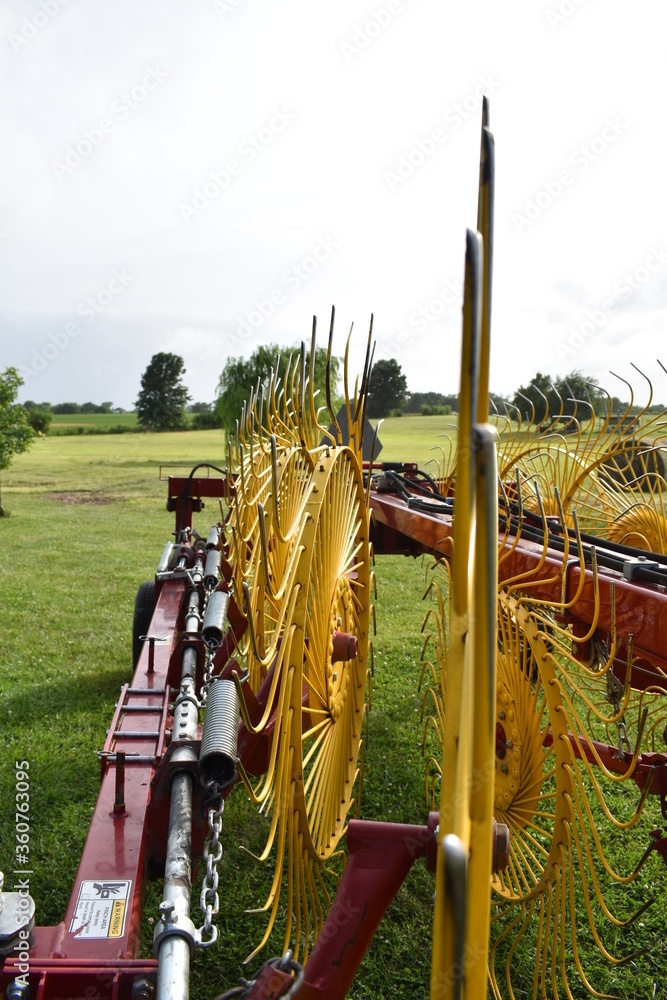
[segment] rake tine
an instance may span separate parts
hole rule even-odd
[[[333,410],[331,398],[331,365],[332,347],[335,316],[335,306],[332,305],[329,336],[327,352],[326,369],[326,400],[328,409],[335,429],[338,445],[341,446],[342,442],[342,436],[341,429],[338,423],[336,415]]]
[[[362,405],[362,398],[367,392],[370,379],[370,372],[369,359],[370,357],[374,317],[373,313],[371,315],[364,366],[362,372],[362,378],[360,391],[355,410],[354,420],[357,421]]]

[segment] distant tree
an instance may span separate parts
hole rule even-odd
[[[113,413],[113,401],[105,401],[100,404],[99,411],[103,413]]]
[[[604,412],[605,398],[595,379],[584,376],[580,371],[573,371],[569,375],[559,378],[554,383],[551,377],[538,372],[527,386],[521,386],[515,394],[512,402],[519,410],[524,418],[538,425],[544,424],[546,429],[561,416],[576,416],[578,421],[590,419],[592,412],[599,413]]]
[[[444,395],[440,393],[431,391],[432,392],[425,392],[409,393],[406,401],[403,407],[405,413],[421,413],[424,406],[428,407],[432,413],[442,412],[444,408],[449,407],[449,413],[458,406],[458,395]]]
[[[236,420],[240,418],[243,404],[249,397],[251,389],[255,389],[258,383],[267,383],[271,372],[278,364],[278,377],[284,382],[290,355],[292,356],[289,376],[299,364],[300,348],[284,349],[275,344],[259,346],[248,359],[233,357],[228,358],[220,378],[217,390],[218,396],[215,406],[220,425],[229,433],[234,429]],[[316,399],[316,407],[326,407],[326,367],[327,349],[316,347],[314,363],[314,390],[320,393]],[[340,366],[340,360],[332,355],[330,365],[331,394],[333,408],[336,413],[340,402],[337,394]],[[310,362],[310,351],[305,353],[307,369]],[[290,391],[289,385],[285,391]]]
[[[205,402],[196,402],[191,404],[187,408],[187,412],[194,414],[204,413],[211,412],[213,408],[213,404]]]
[[[402,372],[401,367],[395,359],[378,360],[373,367],[371,374],[367,411],[369,417],[384,417],[391,411],[401,407],[407,396],[407,379]]]
[[[8,468],[14,455],[26,451],[35,437],[35,433],[29,422],[29,414],[23,406],[15,402],[19,387],[24,383],[15,368],[9,366],[0,376],[0,470]],[[0,516],[4,516],[4,512],[0,493]]]
[[[98,405],[91,402],[86,402],[81,405],[80,409],[81,413],[88,414],[97,413],[101,411]]]
[[[221,428],[222,424],[219,415],[214,411],[210,409],[193,413],[192,427],[197,430],[208,429]]]
[[[444,415],[451,415],[452,409],[449,404],[445,405],[423,403],[420,407],[419,412],[421,416]]]
[[[80,404],[72,402],[65,402],[67,403],[54,404],[51,409],[54,414],[76,414],[81,412],[81,408]]]
[[[506,411],[509,412],[510,417],[515,416],[511,411],[512,407],[512,397],[493,392],[489,394],[490,404],[490,412],[492,413],[496,412],[505,415]]]
[[[556,402],[552,387],[552,381],[551,377],[538,372],[526,386],[520,386],[516,392],[512,401],[520,412],[523,418],[537,425],[543,424],[548,412],[552,410],[552,404]]]
[[[136,404],[139,423],[144,429],[159,431],[180,429],[186,426],[185,407],[190,397],[189,392],[182,382],[182,377],[185,373],[183,357],[170,353],[161,352],[153,356],[141,379],[141,389]]]
[[[44,410],[41,407],[28,411],[28,420],[32,428],[36,434],[41,435],[47,434],[54,415],[51,412]]]

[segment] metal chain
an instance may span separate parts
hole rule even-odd
[[[213,663],[216,651],[214,647],[207,647],[205,657],[203,670],[202,685],[199,692],[199,699],[200,707],[205,707],[207,700],[208,691],[212,682]],[[209,600],[211,595],[216,588],[214,586],[205,589],[203,608],[202,611],[202,622],[204,621]]]
[[[613,674],[613,664],[607,674],[607,699],[611,704],[616,715],[620,714],[621,708],[620,698],[624,691],[624,688],[619,679]],[[619,719],[616,723],[618,738],[618,754],[622,760],[625,756],[624,744],[627,750],[631,757],[633,752],[626,725],[624,719]]]
[[[222,818],[225,803],[218,785],[210,782],[205,788],[205,801],[209,801],[208,816],[208,832],[203,851],[203,859],[206,865],[200,896],[200,907],[204,917],[204,923],[198,930],[198,946],[206,948],[214,944],[219,936],[212,919],[219,913],[219,899],[218,892],[219,878],[217,867],[222,857],[222,845],[219,838],[222,828]],[[216,648],[207,647],[205,657],[199,699],[200,707],[204,708],[207,702],[208,692],[212,682],[212,675]],[[206,587],[202,612],[202,621],[204,620],[209,599],[216,587]]]
[[[199,694],[199,701],[202,708],[206,705],[208,693],[212,680],[212,674],[216,649],[208,648],[206,652],[203,670],[202,685]]]
[[[200,907],[204,916],[204,922],[199,931],[198,945],[202,947],[208,947],[215,943],[218,934],[217,928],[213,923],[213,917],[219,913],[219,900],[218,891],[219,877],[217,868],[222,856],[222,845],[219,839],[222,828],[222,817],[224,809],[224,801],[219,791],[216,797],[219,803],[217,809],[211,806],[208,811],[208,833],[203,852],[203,859],[206,864],[206,870],[203,880],[200,898]]]

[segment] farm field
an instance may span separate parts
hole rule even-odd
[[[133,428],[138,426],[137,414],[128,412],[120,414],[102,413],[53,414],[49,434],[53,435],[81,427],[102,430],[119,427],[126,427]]]
[[[100,782],[96,751],[101,749],[121,685],[131,677],[131,626],[134,597],[139,583],[152,577],[163,547],[173,528],[173,516],[165,511],[166,484],[158,475],[184,474],[199,460],[224,465],[223,435],[219,431],[42,438],[2,476],[3,503],[10,516],[0,520],[4,559],[0,565],[0,598],[4,633],[0,688],[0,870],[9,871],[14,853],[14,760],[30,760],[31,892],[37,903],[37,923],[50,924],[62,920]],[[429,561],[387,557],[377,559],[377,636],[374,642],[375,669],[360,814],[366,819],[416,823],[426,822],[419,678]],[[263,905],[273,871],[272,864],[256,870],[237,850],[240,843],[255,851],[262,844],[267,821],[255,813],[240,787],[233,792],[225,809],[222,834],[220,946],[194,958],[192,1000],[208,1000],[237,983],[240,973],[250,977],[264,960],[282,949],[280,936],[244,971],[240,964],[263,936],[263,917],[244,916],[243,910]],[[383,922],[349,995],[354,998],[427,997],[434,879],[418,861]],[[388,418],[380,428],[384,459],[429,462],[448,433],[455,438],[451,417]],[[650,996],[666,970],[661,950],[650,967],[643,962],[609,974],[592,942],[587,966],[599,968],[598,984],[620,996]],[[639,889],[658,898],[633,931],[633,943],[660,942],[667,899],[667,880],[655,854],[647,864]],[[145,946],[147,955],[162,885],[150,886],[145,909]],[[660,825],[658,802],[652,799],[637,837]],[[212,503],[194,522],[204,534],[220,515]],[[532,995],[530,955],[514,956],[528,965],[516,997]],[[608,856],[622,868],[626,833],[609,846]]]

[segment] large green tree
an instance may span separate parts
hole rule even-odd
[[[172,353],[160,352],[152,357],[141,379],[141,389],[136,404],[139,424],[146,430],[163,431],[180,429],[186,426],[185,406],[191,397],[181,378],[185,373],[183,357]]]
[[[538,425],[544,425],[547,429],[560,416],[576,416],[579,421],[589,419],[592,411],[600,414],[604,409],[604,396],[595,379],[590,378],[575,370],[568,375],[553,381],[551,377],[538,372],[526,386],[521,386],[515,394],[512,402],[519,410],[524,418]]]
[[[258,347],[249,358],[237,357],[228,358],[220,378],[217,390],[216,412],[221,424],[229,434],[233,432],[236,420],[240,419],[243,403],[249,398],[251,389],[255,390],[258,384],[267,384],[271,371],[277,370],[283,388],[289,360],[291,356],[289,381],[293,380],[291,374],[300,364],[300,347],[282,348],[275,344],[266,344]],[[326,406],[326,369],[327,351],[324,347],[315,349],[314,370],[314,391],[318,393],[316,400],[316,407]],[[332,355],[330,363],[330,374],[332,407],[336,413],[339,404],[338,389],[340,360]],[[310,352],[306,351],[307,372],[310,365]]]
[[[407,396],[407,380],[396,360],[392,359],[380,360],[375,363],[371,373],[367,411],[368,416],[374,418],[386,417],[390,411],[401,407]]]
[[[23,406],[16,403],[16,398],[19,387],[24,383],[15,368],[9,366],[0,376],[0,470],[8,468],[14,455],[26,451],[35,436],[35,432],[30,424],[29,413]],[[0,493],[0,516],[4,515]]]

